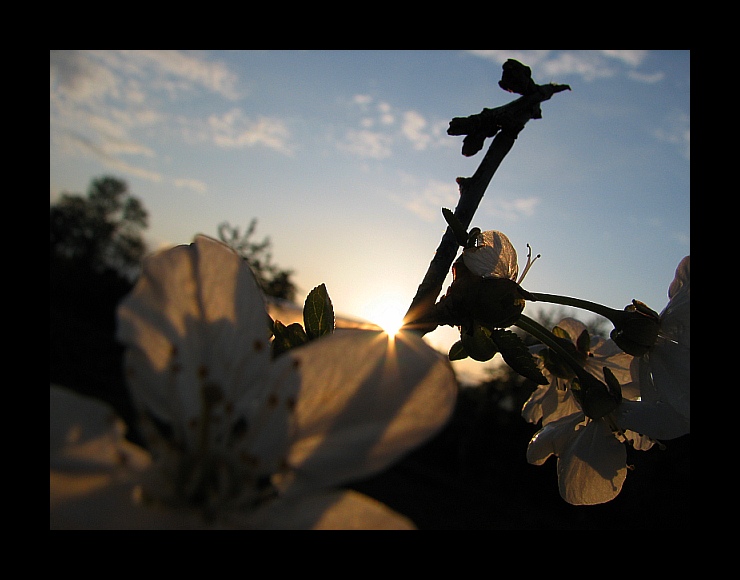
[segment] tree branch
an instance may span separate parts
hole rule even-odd
[[[491,109],[484,109],[480,114],[451,120],[448,135],[467,135],[463,142],[463,155],[472,156],[480,150],[486,137],[493,136],[493,140],[487,152],[473,176],[469,178],[457,178],[461,197],[453,213],[467,230],[491,180],[502,161],[511,149],[519,133],[530,118],[541,118],[540,102],[548,99],[555,93],[570,89],[569,85],[537,85],[531,79],[531,69],[512,59],[503,64],[503,75],[499,85],[506,90],[524,95],[507,105]],[[456,256],[459,246],[452,228],[448,226],[404,319],[403,328],[423,335],[434,330],[441,323],[435,311],[435,303],[441,292],[444,281]]]

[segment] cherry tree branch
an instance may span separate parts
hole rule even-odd
[[[570,89],[569,85],[537,85],[531,78],[531,69],[512,59],[504,62],[502,78],[498,85],[503,89],[523,96],[503,106],[484,110],[479,114],[450,120],[448,135],[464,135],[462,154],[469,157],[480,151],[486,138],[493,137],[493,141],[475,173],[469,178],[457,177],[460,194],[460,198],[454,213],[465,229],[469,228],[475,213],[495,172],[512,147],[519,133],[530,119],[541,118],[540,103],[551,98],[553,94]],[[403,328],[423,335],[435,329],[441,322],[436,313],[435,304],[442,290],[443,284],[457,254],[459,244],[450,226],[444,234],[425,275],[405,316]]]

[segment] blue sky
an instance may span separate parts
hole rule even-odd
[[[659,312],[667,302],[667,287],[681,258],[690,252],[690,51],[52,51],[50,55],[50,203],[62,192],[85,193],[92,179],[108,174],[125,180],[151,214],[146,238],[152,248],[190,242],[197,232],[217,237],[218,225],[225,221],[244,230],[253,217],[258,220],[256,237],[270,236],[275,263],[293,271],[302,298],[319,283],[325,283],[338,313],[374,319],[380,309],[406,311],[446,226],[440,208],[456,206],[456,176],[472,176],[490,142],[473,158],[460,155],[462,138],[445,134],[450,119],[508,103],[516,97],[498,88],[502,62],[513,57],[530,66],[536,82],[569,84],[573,91],[560,93],[542,104],[543,118],[529,122],[494,177],[472,225],[505,232],[519,252],[520,266],[525,262],[527,242],[541,256],[522,285],[530,291],[573,296],[621,308],[637,297]],[[444,350],[455,337],[449,328],[428,335],[431,342]]]

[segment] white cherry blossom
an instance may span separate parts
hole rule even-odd
[[[198,235],[193,244],[160,251],[146,260],[140,280],[119,307],[119,338],[126,347],[125,370],[133,401],[141,414],[146,450],[123,439],[124,426],[104,404],[52,386],[50,397],[50,527],[57,528],[311,528],[316,529],[413,528],[413,523],[372,498],[339,487],[379,472],[436,433],[448,419],[456,401],[457,385],[448,361],[416,335],[401,332],[394,337],[370,330],[341,330],[274,358],[270,357],[268,319],[262,296],[247,264],[223,243]]]

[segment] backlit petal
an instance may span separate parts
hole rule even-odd
[[[589,421],[587,425],[578,431],[577,435],[559,458],[558,465],[558,483],[561,496],[569,503],[576,505],[591,505],[608,502],[618,496],[626,477],[626,448],[613,434],[604,421]]]
[[[414,334],[402,332],[392,337],[381,331],[346,329],[294,350],[293,354],[300,362],[302,382],[295,412],[295,435],[287,461],[294,470],[295,480],[282,481],[282,488],[291,487],[291,493],[305,486],[314,487],[333,485],[369,476],[382,470],[436,433],[449,418],[456,401],[457,387],[453,372],[447,359]]]

